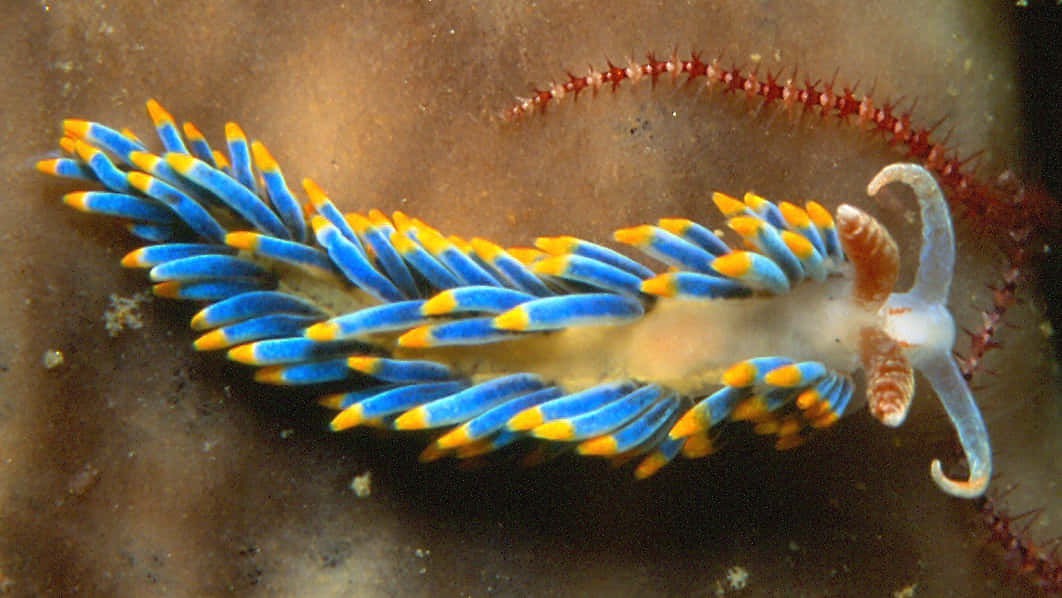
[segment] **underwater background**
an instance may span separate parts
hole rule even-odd
[[[1035,591],[993,543],[973,504],[942,495],[927,475],[931,458],[955,459],[951,427],[931,393],[919,393],[907,424],[893,431],[858,413],[801,448],[779,454],[766,442],[733,442],[708,460],[680,461],[643,483],[599,460],[568,457],[528,470],[515,455],[499,455],[474,468],[415,461],[426,439],[361,431],[332,435],[312,393],[256,386],[246,369],[191,350],[193,306],[154,299],[123,305],[141,325],[108,334],[104,317],[146,288],[143,273],[120,269],[118,259],[137,244],[120,226],[66,209],[58,199],[77,185],[39,175],[32,165],[55,148],[62,117],[85,118],[152,136],[143,102],[156,97],[179,121],[192,120],[216,146],[230,119],[268,146],[291,181],[312,176],[343,210],[401,209],[450,233],[524,246],[537,236],[570,234],[602,242],[616,228],[676,215],[719,225],[709,193],[754,191],[772,200],[851,202],[879,216],[900,243],[908,285],[917,254],[918,216],[911,206],[870,201],[862,189],[879,167],[904,157],[877,137],[812,112],[788,114],[736,96],[661,82],[581,97],[514,124],[499,119],[515,97],[572,73],[677,50],[788,78],[830,81],[897,103],[924,127],[946,116],[940,132],[964,156],[983,150],[979,175],[989,179],[1010,168],[1021,177],[1046,161],[1023,146],[1029,97],[1021,86],[1017,45],[1019,10],[1009,3],[931,2],[323,2],[291,9],[267,2],[12,2],[0,9],[0,62],[6,90],[0,97],[0,169],[3,185],[0,381],[0,595],[25,596],[789,596],[1023,596]],[[1032,273],[973,386],[991,432],[998,476],[990,491],[1013,514],[1042,508],[1026,534],[1041,542],[1062,535],[1062,398],[1044,302]],[[993,239],[974,234],[959,220],[959,255],[951,303],[959,326],[976,331],[1006,264]],[[368,472],[372,493],[360,498],[350,486]],[[62,353],[62,364],[45,367],[50,351]]]

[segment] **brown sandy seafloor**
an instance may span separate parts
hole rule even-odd
[[[39,176],[32,164],[54,147],[63,117],[87,118],[152,135],[142,102],[154,96],[180,120],[192,120],[219,146],[223,122],[234,120],[273,151],[291,182],[312,175],[345,210],[402,209],[452,233],[526,245],[535,235],[576,234],[600,242],[615,228],[676,214],[719,224],[707,193],[755,191],[771,199],[854,202],[878,214],[899,237],[907,264],[917,252],[917,214],[901,192],[888,193],[898,201],[871,203],[861,192],[870,175],[897,156],[863,134],[809,114],[793,121],[771,110],[752,115],[740,100],[663,84],[564,105],[544,117],[504,126],[495,118],[514,96],[564,73],[675,47],[779,72],[874,87],[875,99],[918,98],[916,119],[927,125],[946,114],[963,154],[986,148],[984,173],[1023,164],[1010,11],[961,2],[610,3],[344,2],[281,10],[268,3],[40,2],[3,8],[2,152],[4,184],[2,324],[7,341],[0,348],[0,589],[10,595],[617,596],[888,596],[913,586],[914,596],[1017,596],[1029,590],[987,549],[969,504],[943,496],[928,479],[930,458],[954,462],[950,426],[932,395],[920,395],[906,426],[891,431],[858,414],[806,447],[780,454],[760,443],[734,443],[709,461],[679,462],[645,483],[595,460],[567,458],[529,471],[503,456],[474,471],[415,463],[424,439],[324,431],[328,416],[305,393],[254,386],[242,368],[190,351],[189,306],[154,300],[141,307],[145,327],[107,336],[102,319],[112,293],[127,298],[145,287],[143,274],[118,269],[117,259],[137,244],[113,223],[76,214],[57,199],[77,185]],[[1045,539],[1062,533],[1062,504],[1054,455],[1062,453],[1057,367],[1048,351],[1042,304],[1024,287],[1001,341],[977,384],[997,453],[998,489],[1021,482],[1006,498],[1015,512],[1044,506],[1032,532]],[[990,242],[961,233],[953,307],[960,325],[974,329],[1004,262]],[[357,499],[348,484],[365,471],[372,474],[372,496]],[[749,574],[744,590],[732,589],[725,578],[733,566]],[[50,348],[63,352],[65,364],[46,371],[41,358]]]

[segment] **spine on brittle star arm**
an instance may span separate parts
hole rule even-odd
[[[1048,595],[1062,594],[1062,562],[1059,555],[1058,538],[1039,545],[1027,535],[1031,520],[1020,530],[1015,524],[1018,520],[1032,515],[1034,520],[1042,508],[1016,515],[1006,512],[1001,503],[1001,497],[1017,486],[1013,485],[996,498],[985,496],[980,498],[978,508],[982,515],[982,520],[990,535],[987,541],[998,545],[1002,548],[1004,561],[1020,575],[1027,576],[1029,581]],[[1055,546],[1049,553],[1045,550],[1052,542]]]

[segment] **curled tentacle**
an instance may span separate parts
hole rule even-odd
[[[955,248],[953,230],[949,212],[941,191],[932,175],[918,164],[899,163],[886,166],[872,179],[867,188],[868,195],[873,196],[886,184],[894,182],[904,183],[914,191],[920,207],[923,235],[918,268],[914,285],[909,292],[918,295],[927,302],[943,304],[947,302],[955,260]]]
[[[992,464],[991,449],[982,416],[955,362],[948,354],[931,354],[919,368],[930,382],[945,408],[954,425],[969,466],[969,477],[966,481],[948,478],[943,473],[940,460],[934,459],[931,464],[931,476],[935,483],[946,492],[959,498],[975,498],[983,495],[986,490],[991,476]]]
[[[914,285],[909,293],[891,295],[882,310],[885,317],[885,332],[906,348],[911,364],[922,372],[929,381],[954,425],[971,472],[967,480],[954,480],[944,476],[940,460],[931,462],[931,476],[936,484],[951,495],[964,498],[974,498],[985,493],[991,473],[991,453],[986,429],[981,414],[954,360],[950,355],[955,336],[955,325],[946,305],[955,260],[954,239],[949,214],[941,192],[931,174],[920,166],[912,164],[894,164],[885,168],[875,176],[868,186],[868,193],[873,196],[883,186],[892,182],[902,182],[914,190],[920,206],[923,225],[923,235],[919,266]]]

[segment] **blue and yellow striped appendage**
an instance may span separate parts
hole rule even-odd
[[[77,138],[73,144],[73,148],[82,163],[90,169],[103,186],[114,192],[125,193],[131,193],[135,191],[126,179],[125,173],[111,162],[110,158],[100,149]]]
[[[212,150],[211,156],[214,167],[221,172],[231,177],[232,175],[232,171],[228,159],[226,155],[216,150]],[[210,161],[206,161],[207,164],[210,164]]]
[[[598,385],[585,390],[557,398],[538,406],[526,410],[516,415],[506,423],[509,430],[520,431],[530,430],[548,422],[573,418],[595,410],[630,393],[633,389],[633,384],[629,382],[619,382]]]
[[[763,377],[763,382],[769,385],[788,388],[812,384],[820,380],[827,375],[828,371],[825,365],[819,362],[802,362],[778,367],[766,373]]]
[[[306,337],[321,341],[346,339],[371,334],[407,330],[419,325],[429,319],[421,313],[425,300],[408,300],[360,309],[354,312],[333,318],[310,327],[304,333]]]
[[[570,255],[552,256],[541,260],[532,265],[531,270],[535,274],[555,276],[565,279],[590,285],[602,290],[629,295],[636,297],[640,295],[641,278],[626,271],[597,260],[577,255]]]
[[[165,204],[195,233],[207,240],[214,243],[222,243],[227,232],[210,213],[207,209],[176,188],[156,178],[141,172],[132,171],[126,174],[129,185],[148,196]]]
[[[812,201],[806,202],[806,207],[809,218],[816,227],[822,240],[828,255],[832,257],[839,258],[843,255],[834,220],[831,214],[819,204]]]
[[[690,272],[670,272],[642,281],[639,288],[646,294],[664,297],[673,297],[687,299],[707,300],[723,298],[736,298],[750,296],[753,292],[749,287],[730,279]]]
[[[818,253],[824,256],[828,254],[824,243],[817,227],[813,224],[807,211],[789,202],[783,201],[778,203],[778,208],[787,226],[794,232],[804,237],[811,243]]]
[[[476,345],[506,341],[518,336],[522,335],[523,331],[499,329],[493,325],[494,318],[471,318],[440,324],[420,326],[412,329],[400,336],[397,340],[397,344],[402,347],[413,348],[423,348],[465,345]]]
[[[577,452],[584,455],[613,456],[636,450],[648,441],[659,435],[661,431],[671,424],[681,405],[674,395],[669,395],[658,400],[648,409],[629,423],[617,430],[606,435],[599,436],[580,442],[577,446]]]
[[[347,363],[350,368],[385,382],[402,383],[441,381],[452,379],[453,373],[448,366],[432,361],[418,360],[402,360],[368,356],[353,356],[348,358]]]
[[[778,230],[768,222],[754,217],[740,216],[729,219],[728,225],[736,232],[744,238],[746,242],[755,248],[783,271],[790,282],[800,281],[805,276],[800,262],[783,241]]]
[[[418,273],[433,287],[437,289],[448,289],[457,287],[461,284],[451,271],[432,256],[408,232],[396,231],[391,234],[389,239],[391,244],[407,264]]]
[[[162,298],[204,302],[217,302],[250,292],[260,290],[263,286],[262,282],[254,280],[245,280],[232,279],[228,280],[203,280],[183,281],[171,280],[152,285],[152,292],[157,296]]]
[[[339,229],[328,220],[320,216],[314,216],[311,221],[315,236],[319,244],[324,248],[335,265],[349,280],[381,302],[399,301],[405,298],[395,285],[372,266],[360,248],[342,234]]]
[[[236,251],[215,245],[199,243],[166,243],[155,245],[147,246],[134,250],[122,258],[121,265],[128,268],[150,268],[171,261],[193,256],[206,255],[235,255]]]
[[[499,280],[459,249],[449,240],[432,228],[420,224],[413,230],[415,238],[428,253],[447,269],[462,285],[475,285],[502,286]]]
[[[332,278],[338,276],[338,272],[324,251],[296,242],[247,231],[229,232],[225,237],[225,244],[231,247],[248,252],[260,257],[297,267],[316,277],[323,278]]]
[[[310,301],[284,293],[272,291],[260,291],[245,293],[213,304],[199,311],[191,320],[190,324],[193,330],[206,330],[272,314],[288,314],[315,317],[324,317],[325,313],[322,309]]]
[[[767,375],[777,369],[792,365],[791,360],[783,357],[760,357],[743,361],[733,365],[724,372],[722,376],[723,385],[741,387],[756,384],[763,384]]]
[[[319,401],[322,405],[342,410],[330,423],[332,431],[340,431],[363,423],[410,410],[447,396],[451,396],[465,389],[468,385],[455,381],[409,385],[394,387],[385,387],[326,396]]]
[[[41,160],[36,163],[36,169],[40,172],[52,176],[78,179],[88,181],[98,181],[92,169],[80,161],[68,158],[49,158]]]
[[[776,435],[775,447],[781,451],[803,444],[805,437],[804,432],[807,427],[819,428],[829,425],[846,406],[850,390],[846,378],[831,372],[820,362],[796,362],[780,357],[765,357],[747,360],[731,366],[722,375],[723,387],[696,404],[681,417],[669,431],[669,438],[678,439],[707,434],[711,430],[725,421],[742,421],[752,423],[752,431],[759,435]],[[699,453],[711,445],[710,439],[702,438],[692,444],[690,450]],[[833,411],[833,407],[838,407],[840,411]]]
[[[540,237],[534,240],[535,247],[551,255],[578,255],[610,265],[642,278],[650,277],[654,274],[650,269],[636,261],[609,248],[573,237],[564,236],[560,237]]]
[[[75,140],[80,140],[99,147],[109,153],[122,159],[133,151],[146,151],[146,147],[138,141],[131,139],[112,129],[98,123],[75,119],[67,119],[62,122],[63,134]]]
[[[93,213],[128,219],[141,222],[166,223],[172,223],[177,219],[174,213],[163,205],[148,199],[121,193],[105,192],[76,192],[67,194],[63,198],[63,202],[67,205],[86,213]]]
[[[822,282],[826,279],[828,272],[826,268],[824,255],[818,251],[807,237],[790,231],[781,231],[780,238],[790,253],[798,260],[805,275],[815,281]]]
[[[264,366],[290,364],[328,359],[340,355],[367,350],[366,345],[355,341],[334,341],[322,342],[300,337],[263,340],[238,346],[229,350],[227,355],[230,360],[249,365]]]
[[[639,317],[645,312],[639,301],[624,296],[599,293],[541,298],[529,301],[492,319],[491,324],[495,329],[515,331],[537,331],[552,330],[577,326],[614,325],[630,321]]]
[[[747,205],[732,197],[720,192],[714,192],[711,199],[719,211],[724,217],[729,218],[737,216],[754,216],[756,215]]]
[[[253,262],[229,255],[198,255],[171,260],[153,267],[149,272],[149,278],[154,282],[171,281],[190,281],[216,279],[225,280],[256,278],[265,276],[268,272],[265,268]]]
[[[213,167],[217,166],[213,158],[213,153],[207,140],[200,130],[192,122],[184,122],[182,128],[191,155]]]
[[[737,280],[754,288],[767,290],[775,294],[786,294],[790,289],[790,283],[784,271],[771,259],[760,254],[748,251],[736,251],[711,260],[711,268],[721,274]]]
[[[262,367],[255,372],[254,380],[265,384],[289,386],[306,385],[315,385],[346,380],[352,377],[352,371],[347,367],[346,359],[339,358],[325,361],[275,366]]]
[[[385,227],[392,230],[382,230],[375,225],[367,218],[359,214],[352,213],[345,216],[348,224],[355,233],[371,251],[379,265],[382,272],[406,297],[415,298],[421,296],[409,270],[400,256],[390,242],[389,235],[394,230],[389,226]]]
[[[149,115],[155,126],[156,132],[166,152],[175,152],[187,154],[188,152],[180,133],[176,126],[172,117],[156,100],[150,99],[146,104]]]
[[[316,215],[331,223],[344,238],[351,243],[365,256],[364,249],[361,242],[350,227],[344,216],[340,212],[321,188],[312,180],[312,179],[306,178],[302,180],[302,185]]]
[[[258,229],[280,238],[289,238],[289,233],[275,213],[253,192],[228,175],[189,155],[173,153],[167,153],[163,157],[170,166],[187,179],[209,191],[226,205]]]
[[[218,328],[202,335],[194,341],[193,346],[200,351],[208,351],[225,349],[242,344],[265,339],[289,337],[297,335],[308,326],[318,321],[319,317],[303,316],[288,314],[274,314],[245,320],[238,323]]]
[[[649,225],[642,225],[618,230],[614,232],[614,239],[619,242],[635,246],[648,255],[672,267],[705,274],[716,274],[710,264],[716,256],[702,248],[680,237],[661,228]]]
[[[657,226],[710,253],[717,256],[730,252],[729,247],[714,233],[703,226],[688,219],[676,218],[663,218],[658,221]]]
[[[746,192],[743,197],[743,201],[755,214],[757,218],[777,229],[784,229],[787,227],[782,214],[776,205],[760,196],[750,192]]]
[[[659,385],[651,384],[630,392],[597,408],[580,413],[573,409],[573,415],[566,417],[558,417],[554,413],[552,419],[534,426],[531,430],[531,434],[539,438],[558,441],[578,441],[610,433],[628,423],[644,411],[665,392]],[[556,411],[547,404],[528,411],[530,420],[544,420],[548,412]],[[513,429],[513,422],[508,425]]]
[[[851,398],[853,390],[853,384],[848,378],[836,375],[831,375],[813,387],[805,390],[796,399],[796,404],[802,411],[810,426],[816,428],[824,428],[834,424],[844,412]]]
[[[500,287],[476,285],[471,285],[449,290],[439,293],[424,303],[421,309],[421,313],[426,316],[433,316],[474,312],[475,313],[495,314],[505,312],[536,297],[524,292]]]
[[[541,378],[533,374],[514,374],[497,378],[471,387],[444,398],[438,399],[408,411],[396,419],[393,424],[395,429],[406,430],[433,428],[464,422],[499,404],[518,396],[542,389],[545,385]]]
[[[677,439],[667,438],[658,444],[655,449],[645,456],[635,468],[634,473],[635,478],[640,480],[645,479],[653,475],[663,467],[672,461],[678,454],[685,443],[685,439]]]
[[[251,144],[251,149],[254,162],[261,174],[268,198],[276,210],[278,215],[290,232],[292,240],[299,243],[306,243],[308,231],[307,222],[302,210],[302,205],[293,195],[277,163],[267,149],[262,143],[256,141]]]
[[[251,167],[251,155],[250,146],[246,137],[241,128],[236,123],[230,122],[225,124],[225,132],[226,144],[229,154],[232,176],[244,188],[256,195],[258,194],[257,183]],[[188,154],[187,150],[180,153]]]
[[[197,192],[194,186],[189,184],[184,178],[163,159],[156,155],[148,152],[133,151],[128,156],[129,162],[146,174],[149,174],[179,189],[184,193],[193,195]]]
[[[472,238],[469,242],[471,247],[478,257],[496,270],[518,289],[539,297],[553,296],[554,292],[537,276],[528,269],[524,264],[510,253],[492,242],[478,238]]]
[[[554,386],[531,392],[506,401],[469,420],[436,439],[432,446],[435,448],[428,454],[436,458],[443,456],[449,451],[480,441],[501,430],[511,418],[522,411],[563,395],[563,391]]]
[[[732,386],[726,386],[703,399],[683,414],[670,430],[668,435],[672,438],[683,438],[712,428],[729,417],[734,408],[748,395],[748,391],[744,388]]]

